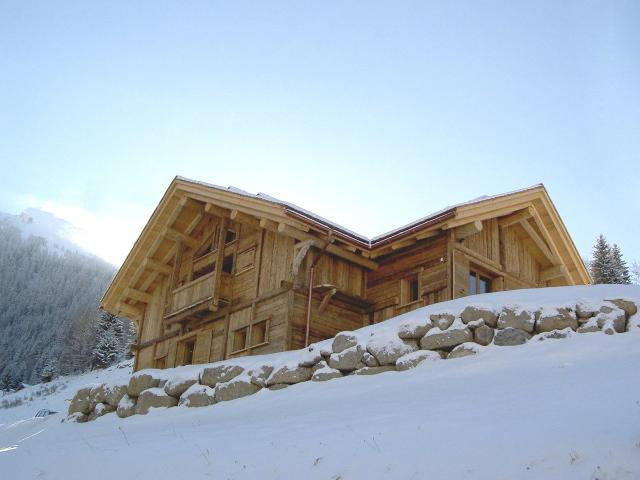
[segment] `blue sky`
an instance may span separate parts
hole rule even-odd
[[[79,2],[0,1],[0,210],[15,213],[28,206],[41,206],[85,228],[94,249],[116,263],[121,261],[174,175],[264,192],[291,201],[366,235],[375,235],[453,203],[544,182],[583,256],[587,255],[598,232],[619,243],[628,259],[640,259],[638,171],[640,159],[640,2],[607,1],[307,2],[183,2],[143,1]]]

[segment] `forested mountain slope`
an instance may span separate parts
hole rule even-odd
[[[99,299],[115,273],[115,267],[98,258],[50,246],[51,239],[25,234],[6,218],[0,221],[0,380],[4,383],[21,381],[30,383],[39,381],[42,370],[48,364],[60,373],[74,373],[89,368],[91,353],[96,343],[96,337]]]

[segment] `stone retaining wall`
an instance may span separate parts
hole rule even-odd
[[[613,335],[640,328],[640,315],[636,315],[638,307],[634,300],[614,299],[598,301],[580,301],[575,304],[538,307],[527,305],[507,305],[497,309],[490,306],[472,303],[473,298],[461,311],[429,309],[427,313],[415,312],[404,322],[401,317],[355,331],[338,333],[335,337],[300,350],[258,357],[247,357],[204,365],[194,365],[163,370],[142,370],[132,375],[128,383],[91,385],[81,389],[75,394],[68,411],[70,420],[85,422],[113,412],[122,418],[137,414],[145,415],[152,408],[181,406],[186,407],[202,407],[251,395],[263,389],[277,390],[305,381],[320,382],[351,375],[371,375],[389,371],[405,371],[423,363],[472,355],[487,346],[516,346],[528,341],[564,338],[575,332]]]

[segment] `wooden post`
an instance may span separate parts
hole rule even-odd
[[[224,260],[224,252],[226,235],[228,227],[228,218],[223,218],[220,227],[220,234],[218,238],[218,242],[216,256],[216,262],[213,286],[212,299],[210,309],[215,312],[219,306],[219,296],[221,285],[221,277]]]

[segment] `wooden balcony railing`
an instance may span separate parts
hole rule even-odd
[[[212,300],[215,292],[215,272],[211,272],[188,283],[177,288],[171,292],[168,304],[165,313],[165,317],[171,316],[179,312]],[[223,273],[220,278],[219,293],[219,298],[225,300],[229,298],[229,287],[230,285],[228,275]]]

